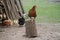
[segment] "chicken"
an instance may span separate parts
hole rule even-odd
[[[28,16],[31,18],[32,17],[36,18],[37,14],[36,16],[36,6],[35,4],[32,8],[32,9],[29,10]]]
[[[4,25],[8,26],[11,25],[11,20],[10,19],[8,20],[4,20],[3,24],[4,22]]]

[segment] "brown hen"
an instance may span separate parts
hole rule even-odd
[[[31,18],[32,17],[36,18],[37,14],[36,16],[36,6],[35,4],[32,8],[32,9],[29,10],[28,16]]]

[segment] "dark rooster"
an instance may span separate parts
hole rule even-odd
[[[36,6],[35,4],[32,8],[32,9],[29,10],[28,16],[31,18],[32,17],[36,18],[37,14],[36,16]]]

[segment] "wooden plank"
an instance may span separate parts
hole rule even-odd
[[[3,0],[1,1],[4,6],[6,13],[6,14],[9,19],[9,15],[8,17],[9,13],[8,15],[8,9],[6,3],[7,2]]]
[[[22,3],[22,1],[20,0],[19,1],[22,11],[23,15],[25,13]]]
[[[23,15],[23,13],[21,8],[22,8],[20,3],[19,0],[16,0],[17,6],[19,11],[21,15],[22,17]]]
[[[14,13],[16,13],[14,12],[14,7],[12,6],[12,3],[11,0],[8,0],[8,3],[7,3],[8,4],[9,10],[11,13],[10,13],[13,18],[13,20],[16,19],[16,17]],[[8,3],[9,3],[9,4]]]
[[[16,19],[19,19],[20,16],[18,12],[17,11],[15,4],[15,1],[14,0],[10,0],[12,5],[13,11]]]

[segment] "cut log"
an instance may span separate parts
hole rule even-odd
[[[28,20],[25,22],[26,32],[26,36],[29,37],[36,37],[37,35],[37,31],[35,21],[35,20],[34,18],[32,22],[32,20]]]

